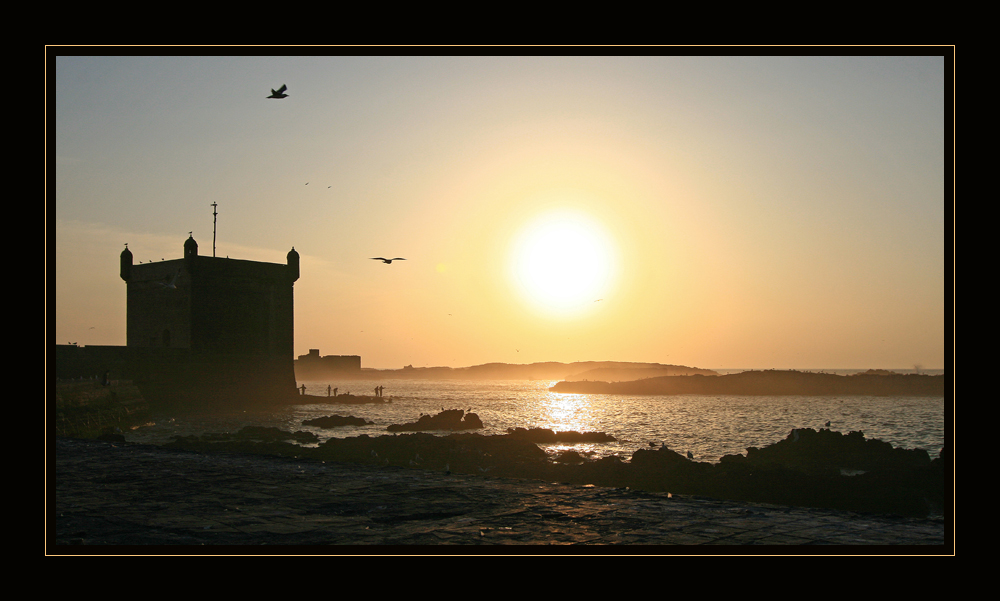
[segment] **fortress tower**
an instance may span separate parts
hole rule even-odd
[[[183,244],[183,258],[135,265],[127,246],[120,256],[120,275],[127,284],[127,346],[134,379],[151,402],[188,405],[231,404],[237,407],[250,403],[279,401],[296,394],[293,349],[293,285],[299,276],[299,254],[292,248],[283,265],[198,255],[198,243],[190,236]]]

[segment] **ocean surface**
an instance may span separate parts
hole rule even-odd
[[[130,442],[162,444],[177,436],[215,432],[235,432],[247,425],[271,426],[294,432],[300,430],[314,432],[321,441],[334,437],[390,435],[386,426],[417,421],[422,414],[435,414],[444,409],[467,409],[479,415],[485,427],[479,434],[505,434],[508,428],[547,428],[557,431],[604,432],[618,439],[610,443],[542,446],[549,454],[570,448],[594,458],[616,455],[627,461],[636,449],[664,445],[683,454],[690,451],[697,461],[717,462],[725,454],[745,454],[748,447],[763,447],[784,439],[794,428],[828,428],[841,432],[862,431],[867,439],[879,439],[900,448],[924,448],[933,459],[945,444],[945,398],[939,397],[789,396],[687,395],[643,396],[570,394],[548,392],[555,380],[340,380],[299,382],[309,395],[327,395],[327,386],[357,395],[373,395],[375,386],[384,385],[385,404],[319,404],[295,406],[263,412],[242,412],[225,415],[155,415],[153,421],[125,435]],[[305,426],[302,421],[327,415],[356,416],[371,421],[373,425],[327,429]],[[432,432],[444,436],[450,432]]]

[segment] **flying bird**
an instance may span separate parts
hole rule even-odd
[[[378,257],[376,258],[370,258],[373,260],[380,260],[384,263],[387,264],[391,264],[392,261],[397,260],[406,260],[405,258],[401,258],[397,257],[398,258],[389,259]]]
[[[176,283],[176,279],[180,273],[179,269],[172,277],[168,283],[160,282],[154,282],[159,286],[164,288],[173,289],[177,289]]]
[[[282,99],[288,96],[288,95],[284,93],[287,89],[287,86],[283,84],[277,91],[271,89],[272,94],[266,98]]]

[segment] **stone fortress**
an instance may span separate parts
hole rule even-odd
[[[56,348],[56,372],[60,378],[111,372],[111,377],[131,379],[151,404],[196,407],[243,406],[250,404],[281,402],[295,398],[293,284],[299,277],[299,254],[293,249],[287,254],[285,265],[199,255],[197,243],[191,235],[183,244],[183,258],[135,265],[127,245],[120,255],[120,275],[127,285],[127,339],[125,347],[77,347],[73,345]]]

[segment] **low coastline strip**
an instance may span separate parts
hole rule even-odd
[[[765,370],[717,376],[695,375],[666,376],[621,382],[583,381],[561,381],[549,388],[551,392],[570,393],[644,395],[706,394],[777,396],[782,395],[821,396],[826,395],[911,396],[944,396],[946,376],[915,374],[868,374],[842,375],[793,371]]]

